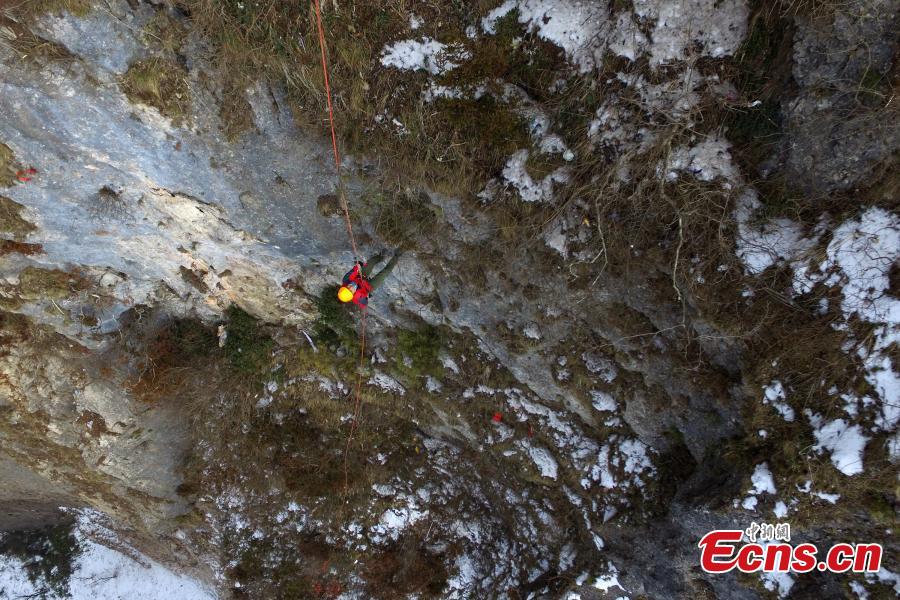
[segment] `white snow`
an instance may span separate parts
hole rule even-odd
[[[375,371],[372,377],[368,381],[368,385],[375,385],[385,391],[404,395],[406,390],[398,381],[388,375],[378,371]]]
[[[825,274],[837,269],[825,283],[832,285],[842,281],[842,310],[847,317],[855,314],[868,322],[900,324],[900,301],[885,292],[890,288],[889,272],[892,265],[900,256],[900,217],[879,208],[871,208],[856,220],[849,220],[833,231],[833,237],[827,249],[827,259],[818,269]]]
[[[410,13],[409,18],[409,25],[412,30],[415,30],[419,28],[424,24],[424,20],[420,17],[413,13]]]
[[[428,510],[418,510],[414,498],[401,496],[400,499],[405,501],[407,505],[386,510],[382,515],[378,523],[372,527],[372,540],[376,543],[382,543],[388,540],[397,540],[403,531],[423,518],[428,515]]]
[[[854,592],[859,600],[868,600],[869,595],[865,587],[859,582],[855,581],[851,581],[849,584],[850,589]]]
[[[634,12],[641,18],[656,21],[651,35],[650,61],[652,65],[684,59],[687,51],[696,44],[702,48],[702,55],[718,58],[734,53],[745,37],[748,12],[747,3],[742,0],[682,0],[675,2],[660,0],[633,0]]]
[[[404,70],[425,70],[435,76],[453,69],[460,65],[458,61],[464,60],[469,57],[461,47],[447,45],[425,36],[421,41],[411,39],[394,42],[383,49],[380,61],[383,66],[392,67]]]
[[[788,506],[782,501],[780,500],[776,502],[774,507],[773,512],[777,518],[781,518],[785,517],[788,513]]]
[[[86,510],[79,513],[76,526],[73,532],[82,550],[73,562],[73,573],[69,583],[70,600],[120,599],[149,600],[211,600],[217,597],[213,591],[196,580],[174,572],[144,555],[121,539],[103,525],[104,517],[95,511]],[[7,598],[32,597],[44,597],[40,592],[43,587],[40,582],[30,581],[21,561],[14,557],[0,556],[0,597]],[[106,544],[125,550],[127,554],[111,549]]]
[[[764,403],[770,404],[781,414],[785,421],[789,422],[793,422],[795,418],[795,413],[792,407],[785,402],[786,396],[782,383],[777,380],[773,380],[769,385],[764,388]]]
[[[609,573],[598,577],[597,578],[592,585],[597,589],[607,593],[612,587],[617,587],[624,591],[626,591],[624,587],[619,582],[617,578],[618,572],[617,568],[612,563],[608,563],[608,567]]]
[[[554,184],[568,182],[568,170],[564,167],[558,168],[537,183],[526,170],[526,165],[530,150],[522,149],[511,155],[501,173],[504,180],[513,186],[518,192],[523,201],[530,202],[539,202],[552,199]]]
[[[870,208],[856,219],[848,220],[835,229],[826,251],[826,258],[814,270],[806,265],[795,265],[794,289],[798,293],[808,293],[817,282],[829,286],[842,285],[841,311],[846,319],[854,317],[879,325],[873,332],[871,349],[863,348],[858,352],[866,367],[866,378],[881,400],[881,413],[874,423],[884,431],[892,431],[900,420],[900,375],[893,369],[888,350],[893,344],[900,342],[900,300],[888,293],[890,286],[889,271],[900,258],[900,217],[879,208]]]
[[[538,468],[542,476],[556,480],[558,472],[558,464],[549,451],[543,448],[537,447],[529,447],[528,452],[535,464]]]
[[[767,463],[764,462],[757,465],[751,477],[751,482],[753,485],[753,494],[759,494],[763,493],[776,494],[776,489],[772,475]]]
[[[720,57],[733,53],[745,36],[748,10],[744,0],[687,0],[675,3],[658,0],[635,0],[633,13],[623,10],[613,15],[606,3],[581,0],[506,0],[482,19],[482,29],[489,34],[495,33],[497,21],[518,8],[518,21],[540,37],[560,47],[574,66],[583,73],[599,67],[606,51],[632,60],[649,51],[651,67],[667,62],[687,59],[692,49],[699,48],[699,55]],[[651,43],[636,25],[637,19],[655,22]]]
[[[625,458],[625,462],[624,469],[626,473],[635,474],[639,474],[646,470],[653,470],[653,465],[647,453],[648,446],[639,440],[635,439],[626,439],[620,445],[619,450]]]
[[[873,581],[877,579],[880,583],[891,586],[896,593],[900,594],[900,575],[894,573],[886,568],[882,567],[879,571],[873,574],[869,573],[865,574],[866,580],[869,581]]]
[[[613,412],[617,410],[617,404],[614,398],[609,394],[605,392],[597,390],[591,390],[590,393],[592,400],[592,404],[595,409],[599,411],[604,411]]]
[[[441,383],[437,380],[431,376],[426,376],[426,390],[430,393],[436,393],[440,391],[443,387]]]
[[[806,238],[800,225],[788,219],[782,218],[758,224],[754,223],[754,216],[762,206],[755,190],[748,187],[738,199],[734,214],[738,229],[736,254],[742,261],[748,273],[758,274],[780,261],[796,261],[815,246],[817,238]]]
[[[786,598],[795,582],[794,578],[790,573],[764,572],[759,575],[763,583],[767,590],[777,592],[779,598]]]
[[[758,502],[757,498],[754,496],[747,496],[740,505],[747,510],[755,510]]]
[[[812,492],[812,495],[817,497],[830,503],[835,505],[840,498],[840,494],[832,494],[824,492]]]
[[[689,173],[699,180],[708,182],[720,178],[730,182],[737,178],[737,172],[730,155],[729,150],[730,146],[726,140],[719,138],[708,138],[691,147],[680,147],[673,151],[669,157],[666,166],[668,179],[673,180],[677,178],[679,172]]]
[[[543,233],[543,238],[547,246],[557,251],[564,258],[568,256],[567,240],[567,236],[562,226],[562,220],[558,219]]]
[[[523,328],[523,333],[527,338],[535,340],[541,340],[541,335],[540,328],[536,322],[528,322]]]
[[[818,443],[813,447],[817,451],[827,450],[831,452],[831,460],[835,467],[847,476],[863,473],[863,452],[868,438],[862,434],[862,428],[858,425],[849,425],[841,418],[820,426],[816,423],[822,420],[811,418],[814,428],[813,433]]]
[[[440,357],[441,362],[443,367],[450,370],[455,374],[460,374],[460,369],[459,367],[452,357],[451,357],[445,355]]]
[[[605,31],[607,24],[607,8],[604,4],[574,0],[507,0],[490,12],[482,21],[482,28],[489,34],[495,33],[496,22],[514,9],[519,9],[518,21],[542,38],[562,48],[571,62],[583,72],[593,70],[599,58],[595,53],[605,45]]]
[[[601,380],[607,383],[611,383],[616,377],[618,373],[617,369],[614,363],[610,360],[593,353],[587,352],[580,355],[588,371],[599,376]]]

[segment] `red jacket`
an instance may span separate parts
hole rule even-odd
[[[349,286],[354,283],[355,287],[354,295],[352,301],[359,306],[365,308],[368,303],[368,297],[371,291],[371,285],[363,276],[360,269],[358,262],[344,277],[342,282],[344,286]]]

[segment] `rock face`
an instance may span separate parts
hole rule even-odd
[[[897,123],[895,107],[885,106],[885,93],[892,88],[890,82],[896,75],[897,39],[886,32],[896,30],[898,23],[898,3],[889,1],[856,2],[850,11],[799,18],[795,35],[793,76],[801,91],[785,108],[791,144],[787,166],[792,178],[812,194],[823,194],[862,185],[873,174],[884,168],[900,146],[900,127]]]
[[[502,228],[480,205],[427,190],[403,192],[433,224],[400,241],[406,250],[365,317],[366,345],[357,364],[359,317],[332,302],[333,286],[353,262],[340,209],[329,141],[296,127],[286,91],[264,82],[243,90],[253,127],[230,140],[221,116],[223,88],[209,59],[208,41],[189,29],[176,51],[146,33],[161,13],[183,25],[185,16],[167,8],[122,0],[80,16],[64,12],[26,19],[0,12],[0,140],[13,154],[14,172],[32,166],[37,173],[0,191],[0,482],[15,482],[17,493],[0,490],[0,530],[35,526],[52,518],[54,506],[90,506],[105,513],[149,554],[216,584],[223,597],[318,597],[576,598],[649,597],[757,598],[780,587],[767,579],[751,585],[733,574],[709,577],[696,568],[696,541],[708,531],[767,517],[737,508],[753,466],[784,450],[734,442],[767,435],[746,412],[762,395],[757,380],[777,367],[764,352],[715,321],[701,290],[700,257],[669,256],[689,246],[677,220],[676,235],[651,248],[631,245],[624,268],[592,271],[599,257],[578,245],[604,229],[585,198],[562,204],[540,236],[523,235],[521,250],[498,255],[497,238]],[[601,31],[619,58],[647,55],[653,79],[619,74],[621,89],[593,115],[584,143],[616,165],[617,189],[629,186],[638,155],[655,179],[710,184],[692,189],[711,203],[742,183],[723,139],[695,140],[703,93],[734,107],[733,86],[714,73],[656,67],[681,59],[696,44],[705,60],[733,55],[747,29],[744,3],[692,2],[711,25],[695,43],[674,31],[693,30],[693,20],[654,2],[636,2],[632,14],[559,1],[556,15],[603,14]],[[786,170],[794,181],[816,193],[847,189],[868,178],[897,148],[899,130],[878,111],[857,109],[848,84],[891,70],[895,27],[896,2],[884,0],[845,17],[798,19],[794,45],[796,96],[786,108]],[[363,256],[393,245],[373,218],[379,170],[361,158],[345,160],[345,184]],[[600,68],[605,48],[579,45],[553,27],[551,1],[504,2],[493,19],[512,13],[532,34],[557,44],[585,70]],[[134,64],[170,64],[174,103],[135,101]],[[664,159],[644,152],[672,126],[685,144]],[[841,590],[836,578],[816,575],[799,587]],[[487,189],[518,190],[508,166]],[[536,114],[527,94],[508,90],[522,114]],[[833,532],[814,524],[799,537],[828,541]],[[834,55],[835,37],[870,54]],[[784,283],[773,281],[780,303],[797,305]],[[540,144],[572,157],[543,130]],[[28,34],[43,41],[22,51]]]

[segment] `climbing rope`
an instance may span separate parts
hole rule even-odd
[[[353,251],[354,257],[358,259],[359,255],[353,231],[348,204],[341,175],[341,164],[336,135],[333,106],[326,52],[326,44],[324,30],[321,15],[320,0],[313,0],[315,11],[324,79],[334,160],[338,177],[338,184],[339,198],[344,215],[347,229]]]
[[[317,25],[318,39],[321,52],[321,57],[329,118],[330,129],[335,165],[338,178],[338,185],[339,199],[344,215],[348,234],[355,259],[360,259],[352,227],[348,202],[346,197],[343,180],[341,176],[341,164],[336,135],[334,115],[326,50],[326,40],[321,15],[320,0],[313,0]],[[358,427],[358,423],[361,411],[361,392],[362,376],[365,359],[366,333],[366,308],[362,307],[362,313],[360,331],[360,348],[359,363],[355,388],[355,402],[353,415],[344,452],[343,468],[344,472],[344,493],[349,491],[349,474],[348,459],[353,437]]]

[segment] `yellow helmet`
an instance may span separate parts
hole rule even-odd
[[[345,286],[341,286],[338,291],[337,295],[339,300],[344,303],[348,302],[352,300],[354,296],[354,292]]]

